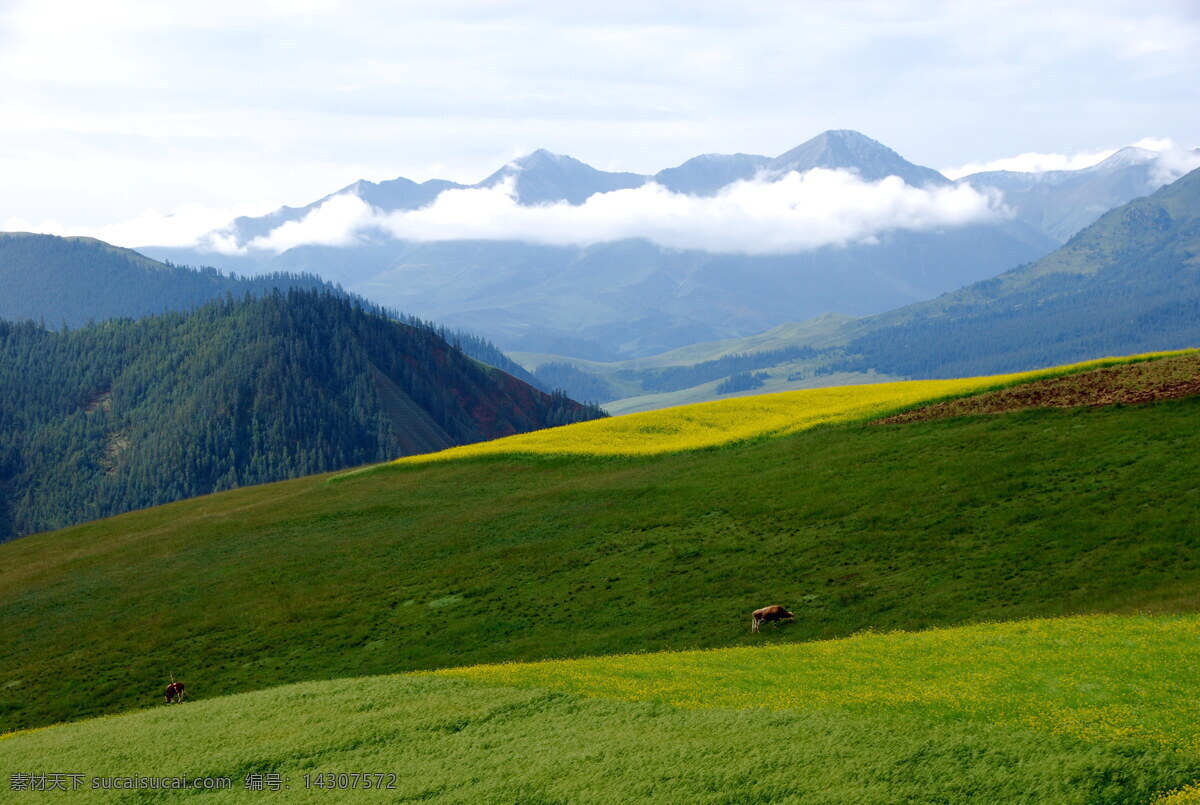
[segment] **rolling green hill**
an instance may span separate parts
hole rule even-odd
[[[760,393],[897,379],[871,372],[843,374],[835,379],[817,372],[828,362],[825,352],[846,342],[842,331],[855,317],[828,313],[808,321],[782,325],[753,336],[698,343],[653,356],[605,363],[558,355],[521,352],[510,353],[512,358],[531,371],[546,386],[561,388],[575,399],[599,402],[612,414],[651,410],[723,398],[717,387],[733,373],[748,371],[764,371],[769,376]]]
[[[1200,607],[1200,504],[1194,482],[1200,460],[1199,399],[1189,398],[1143,406],[1018,413],[883,427],[851,423],[695,452],[633,458],[497,456],[382,468],[329,481],[318,476],[199,498],[4,544],[0,549],[0,729],[27,727],[152,704],[171,673],[205,697],[301,681],[508,660],[815,639],[871,629],[913,628],[1072,613],[1140,610],[1191,611]],[[791,604],[799,617],[794,627],[754,637],[746,629],[747,612],[772,600]]]
[[[103,777],[223,777],[228,789],[142,792],[156,802],[242,802],[254,796],[284,797],[289,802],[327,802],[620,803],[648,801],[672,803],[790,802],[860,805],[911,802],[1053,805],[1195,804],[1200,767],[1197,727],[1198,618],[1193,616],[1075,618],[881,635],[807,644],[453,669],[435,676],[385,676],[307,683],[0,737],[1,789],[13,773],[42,769],[49,759],[83,778],[71,799],[86,802],[127,802],[131,792],[91,787]],[[286,786],[286,793],[253,793],[254,776]]]

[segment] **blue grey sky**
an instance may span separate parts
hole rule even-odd
[[[199,3],[0,0],[0,225],[49,231],[93,232],[130,245],[163,240],[147,233],[207,230],[236,213],[260,213],[283,204],[304,204],[357,179],[433,178],[475,182],[517,155],[542,146],[606,169],[651,173],[705,152],[781,153],[827,128],[856,128],[917,163],[944,170],[1032,153],[1013,164],[1071,164],[1147,138],[1200,146],[1200,5],[1192,0],[1152,2],[720,2],[447,2],[431,3],[221,0]]]

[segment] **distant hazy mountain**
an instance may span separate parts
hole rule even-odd
[[[912,377],[947,377],[1013,371],[1104,356],[1200,346],[1200,173],[1198,169],[1149,196],[1109,211],[1058,250],[1037,261],[932,300],[850,323],[845,329],[847,357],[832,364],[833,369],[851,371],[873,370]]]
[[[806,171],[816,167],[849,170],[872,182],[894,174],[913,186],[946,185],[950,181],[934,170],[912,164],[882,144],[855,131],[839,130],[825,132],[775,158],[745,154],[705,154],[651,176],[633,173],[601,171],[571,157],[541,149],[510,162],[473,186],[442,180],[431,180],[418,184],[402,177],[378,183],[361,180],[302,207],[282,207],[262,217],[239,217],[218,234],[240,247],[290,221],[299,220],[335,195],[354,195],[384,212],[416,209],[431,203],[443,190],[459,188],[490,188],[512,178],[519,204],[528,205],[562,202],[579,205],[594,194],[639,187],[652,180],[675,192],[707,196],[736,181],[753,178],[760,170],[776,175],[790,171]],[[194,251],[149,246],[142,250],[164,258],[212,264],[218,267],[252,271],[272,258],[264,253],[247,257],[214,255],[199,260]]]
[[[313,246],[288,250],[269,263],[274,269],[290,271],[330,271],[340,282],[371,299],[456,327],[480,331],[504,349],[556,353],[603,360],[657,353],[696,342],[753,334],[784,322],[815,316],[830,310],[860,316],[928,298],[1040,256],[1053,248],[1053,242],[1018,221],[918,233],[899,231],[882,235],[876,243],[835,246],[789,255],[739,255],[663,249],[644,240],[623,240],[581,248],[538,245],[510,241],[376,242],[349,249]]]
[[[674,192],[692,195],[711,195],[735,181],[751,179],[773,161],[769,157],[745,154],[705,154],[688,160],[676,167],[665,169],[654,175],[654,181]]]
[[[1016,212],[1018,218],[1062,243],[1109,210],[1155,191],[1170,179],[1158,163],[1159,153],[1136,147],[1125,147],[1097,165],[1078,170],[1065,170],[1034,173],[1006,171],[981,172],[963,177],[957,181],[979,188],[990,187],[1003,192],[1005,203]]]
[[[640,240],[610,242],[579,248],[506,241],[405,242],[369,232],[347,247],[299,246],[278,254],[260,251],[231,256],[180,249],[144,248],[147,253],[179,262],[211,264],[245,273],[271,270],[317,274],[378,302],[456,327],[480,332],[504,348],[605,360],[653,354],[700,341],[743,336],[832,310],[852,316],[875,313],[951,290],[1043,255],[1054,247],[1054,241],[1019,219],[921,232],[899,230],[881,234],[875,241],[782,255],[715,254],[697,250],[668,249]],[[592,194],[639,186],[652,180],[676,192],[709,196],[734,181],[818,168],[851,170],[870,182],[894,175],[915,186],[946,185],[950,182],[934,170],[909,163],[889,148],[855,131],[828,131],[775,158],[744,154],[700,156],[652,176],[600,171],[570,157],[539,151],[508,164],[473,187],[489,187],[511,178],[520,204],[582,203]],[[451,183],[414,183],[399,179],[378,184],[361,182],[338,191],[359,196],[384,212],[426,204]],[[225,235],[241,245],[302,214],[309,208],[286,208],[262,219],[239,219]]]
[[[240,297],[247,293],[258,294],[273,288],[324,288],[328,283],[313,274],[268,274],[250,278],[225,276],[213,269],[196,270],[158,262],[129,249],[120,248],[91,238],[69,238],[27,233],[0,233],[0,319],[44,321],[48,326],[79,326],[88,321],[124,317],[135,318],[168,310],[185,309],[228,294]]]
[[[657,356],[619,362],[585,361],[553,354],[529,353],[514,355],[548,382],[577,396],[601,401],[614,414],[721,397],[714,379],[728,367],[759,373],[766,379],[761,392],[907,377],[953,377],[1017,371],[1113,355],[1200,346],[1200,171],[1195,171],[1156,192],[1109,212],[1047,257],[932,300],[857,319],[829,316],[781,326],[752,337],[697,344]]]
[[[517,199],[520,204],[527,205],[564,201],[579,205],[594,194],[641,186],[649,179],[645,176],[631,173],[612,173],[599,170],[571,157],[552,153],[542,148],[506,165],[478,184],[477,187],[492,187],[510,178],[514,180]]]
[[[761,171],[775,175],[791,171],[804,172],[816,168],[851,170],[867,181],[878,181],[889,176],[898,176],[913,187],[947,185],[951,182],[935,170],[915,165],[880,143],[853,130],[831,130],[817,136],[775,158],[745,154],[707,154],[690,159],[679,166],[661,171],[652,178],[672,191],[694,195],[710,195],[733,182],[752,178]]]
[[[286,222],[301,220],[314,209],[335,196],[348,194],[357,196],[373,206],[385,211],[417,209],[429,205],[443,190],[465,187],[450,181],[434,179],[419,184],[403,177],[376,183],[364,180],[357,181],[308,205],[296,208],[286,206],[260,217],[238,217],[233,221],[228,233],[236,245],[245,246],[256,238],[265,236]],[[232,265],[253,265],[253,261],[235,261]]]

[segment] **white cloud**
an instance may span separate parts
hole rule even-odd
[[[1200,167],[1200,151],[1180,148],[1171,148],[1160,155],[1156,161],[1155,180],[1161,184],[1165,185]]]
[[[443,191],[432,204],[418,210],[383,213],[353,195],[341,195],[326,202],[299,221],[289,222],[250,243],[248,248],[279,251],[306,243],[344,246],[372,230],[403,240],[426,241],[470,239],[513,240],[555,245],[581,246],[629,238],[644,238],[666,248],[759,254],[798,252],[828,245],[867,241],[891,230],[928,230],[998,219],[1007,214],[998,197],[968,186],[913,188],[896,177],[870,183],[848,172],[816,169],[803,174],[792,172],[772,181],[762,178],[734,183],[715,197],[697,197],[674,193],[656,184],[594,195],[578,206],[564,202],[527,207],[517,203],[512,180],[491,188]]]
[[[1145,137],[1131,144],[1134,147],[1154,151],[1161,152],[1170,150],[1176,147],[1173,141],[1169,138]]]
[[[974,162],[952,168],[942,169],[941,173],[951,179],[957,179],[967,175],[988,171],[1040,172],[1059,170],[1077,170],[1097,164],[1116,152],[1116,148],[1071,154],[1029,152],[986,162]]]
[[[458,0],[429,4],[355,0],[219,0],[199,4],[112,0],[0,0],[0,77],[5,115],[0,134],[0,217],[54,218],[73,226],[133,218],[147,207],[168,211],[190,200],[221,206],[260,199],[300,205],[358,179],[440,177],[472,182],[494,169],[513,146],[546,147],[610,169],[650,171],[708,151],[779,154],[826,128],[857,128],[921,164],[954,164],[992,153],[1090,151],[1136,138],[1142,125],[1190,142],[1197,137],[1195,71],[1200,25],[1195,0],[1164,0],[1150,8],[1114,0],[982,0],[973,3],[867,2],[672,3],[618,0],[595,7],[521,0]]]
[[[1103,150],[1068,155],[1053,153],[1028,153],[981,163],[969,163],[962,166],[941,171],[947,177],[953,179],[979,172],[1004,170],[1026,172],[1039,172],[1059,170],[1077,170],[1095,165],[1116,153],[1119,149],[1111,148]],[[1156,152],[1154,179],[1160,186],[1174,181],[1183,175],[1200,166],[1200,154],[1193,150],[1180,147],[1170,138],[1144,137],[1130,145],[1133,147]]]
[[[301,220],[286,222],[273,230],[267,235],[255,239],[248,245],[253,249],[280,252],[301,245],[345,246],[353,243],[362,231],[377,226],[379,212],[357,196],[349,194],[339,194],[329,199],[314,209]]]

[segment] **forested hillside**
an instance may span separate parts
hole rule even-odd
[[[397,323],[382,311],[328,292],[291,290],[254,298],[217,300],[188,313],[169,313],[137,320],[113,320],[70,331],[52,332],[31,323],[0,323],[0,539],[211,492],[324,471],[601,416],[559,394],[547,395],[504,373],[469,358],[429,328]]]

